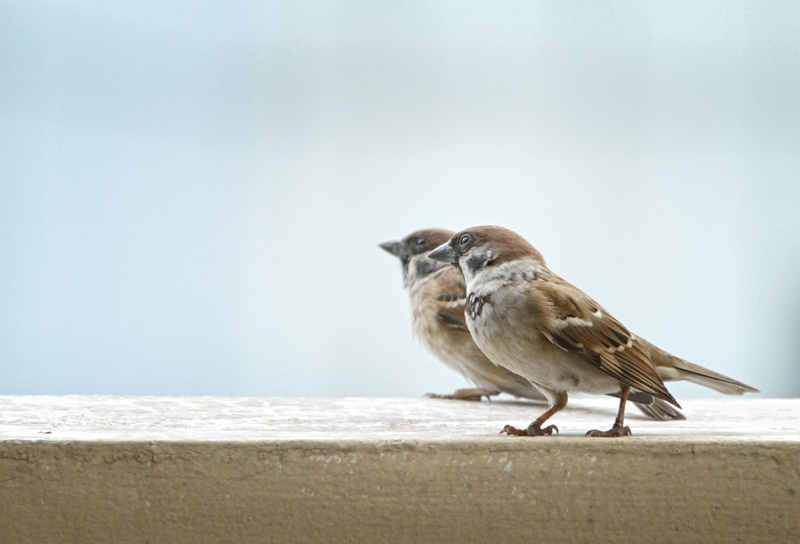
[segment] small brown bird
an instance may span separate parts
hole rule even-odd
[[[403,271],[403,285],[409,292],[412,314],[412,328],[414,336],[427,350],[450,368],[461,374],[478,387],[457,390],[449,395],[428,394],[428,397],[478,401],[484,396],[488,397],[504,392],[517,396],[543,401],[545,397],[524,378],[492,363],[480,350],[474,342],[466,325],[464,311],[466,295],[466,289],[461,275],[455,267],[427,258],[427,253],[449,240],[454,232],[440,229],[427,229],[414,232],[401,240],[382,243],[380,247],[400,259]]]
[[[636,394],[656,398],[678,407],[678,403],[665,387],[664,380],[688,380],[724,393],[737,395],[759,391],[742,383],[671,355],[633,334],[590,297],[549,270],[541,254],[518,234],[502,227],[484,226],[461,231],[428,255],[431,259],[458,266],[467,285],[466,322],[474,340],[491,361],[529,380],[546,396],[552,406],[524,430],[507,425],[502,431],[510,435],[530,436],[550,434],[558,430],[555,425],[541,426],[551,417],[566,406],[569,393],[611,394],[620,396],[619,411],[614,424],[609,431],[591,430],[586,435],[617,437],[631,434],[624,422],[626,400]]]
[[[447,242],[453,235],[452,231],[440,229],[424,229],[412,233],[402,239],[381,243],[380,247],[400,259],[403,272],[403,285],[409,292],[412,315],[413,335],[426,349],[450,368],[460,373],[478,387],[455,390],[451,395],[428,394],[434,398],[480,401],[483,396],[489,397],[504,392],[515,396],[544,401],[545,397],[525,378],[491,362],[474,342],[467,326],[465,317],[466,289],[462,276],[456,267],[430,259],[426,256],[431,250]],[[648,395],[630,398],[647,416],[657,420],[684,419],[683,415],[665,402]]]

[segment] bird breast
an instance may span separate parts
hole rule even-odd
[[[560,391],[602,394],[620,391],[619,382],[585,361],[583,355],[565,351],[551,342],[539,331],[542,320],[541,310],[528,295],[530,288],[529,281],[519,281],[514,283],[508,283],[493,290],[478,290],[468,294],[467,325],[476,343],[491,361],[541,386]]]

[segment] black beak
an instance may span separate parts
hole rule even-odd
[[[405,245],[400,241],[389,241],[379,244],[379,248],[380,247],[391,254],[401,259],[406,258],[408,255]]]
[[[457,264],[457,256],[455,250],[451,247],[449,243],[446,243],[431,252],[426,256],[429,258],[441,262],[449,264]]]

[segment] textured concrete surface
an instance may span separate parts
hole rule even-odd
[[[52,440],[241,441],[422,439],[494,439],[505,424],[524,426],[544,411],[544,405],[507,400],[476,403],[416,398],[263,398],[195,397],[29,396],[9,397],[0,396],[0,440]],[[711,440],[773,440],[800,441],[800,400],[788,399],[727,399],[683,401],[687,421],[657,422],[647,419],[631,406],[626,419],[636,438],[663,438]],[[568,408],[550,420],[559,427],[562,437],[581,437],[590,429],[610,427],[615,417],[618,401],[612,398],[586,397],[570,401]]]
[[[504,424],[526,425],[543,408],[515,401],[471,403],[424,399],[313,399],[62,397],[0,397],[0,542],[487,542],[543,541],[578,542],[796,542],[800,531],[800,400],[740,399],[684,402],[687,421],[650,422],[632,411],[628,422],[635,436],[622,439],[583,439],[586,429],[609,427],[616,411],[614,399],[578,399],[554,420],[564,434],[556,437],[520,438],[496,435]]]

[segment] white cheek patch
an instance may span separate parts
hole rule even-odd
[[[488,294],[504,286],[521,280],[530,281],[536,278],[537,274],[541,274],[541,269],[538,263],[532,259],[522,259],[480,269],[474,273],[463,268],[468,292],[475,292],[480,295]]]

